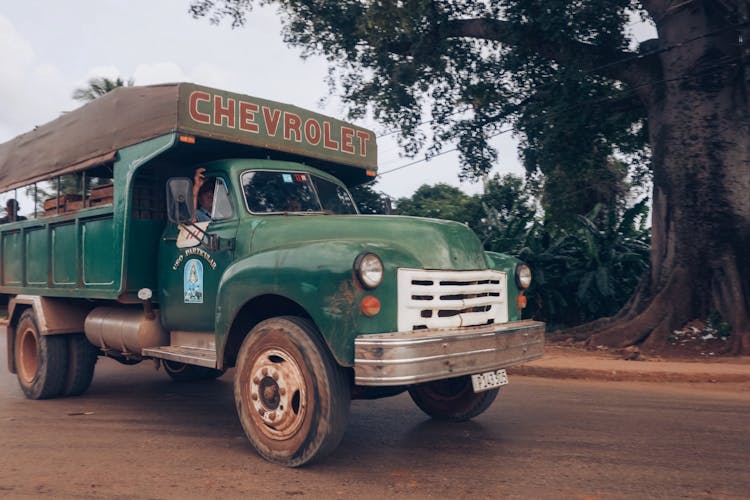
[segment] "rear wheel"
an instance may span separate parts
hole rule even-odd
[[[204,380],[213,380],[223,375],[224,371],[205,367],[187,364],[169,360],[162,360],[162,365],[165,371],[174,381],[181,382],[188,382]]]
[[[68,343],[68,370],[65,384],[61,394],[63,396],[77,396],[83,394],[89,387],[93,379],[95,367],[98,356],[98,349],[87,340],[84,334],[74,334],[70,335],[66,335]]]
[[[435,419],[458,422],[468,420],[477,416],[485,411],[494,401],[499,391],[495,389],[474,394],[470,376],[465,376],[425,383],[411,387],[409,393],[412,399],[423,412]]]
[[[27,398],[32,399],[45,399],[59,396],[62,392],[66,382],[68,359],[68,345],[65,336],[56,335],[46,336],[41,335],[37,326],[35,315],[32,309],[26,309],[22,314],[16,329],[14,344],[14,354],[17,376],[20,386]]]
[[[350,388],[346,373],[337,365],[320,339],[314,326],[307,320],[295,317],[279,317],[260,322],[247,336],[240,349],[235,378],[235,401],[240,421],[247,436],[255,448],[266,460],[286,466],[296,467],[322,457],[334,450],[342,438],[348,418],[350,402]]]

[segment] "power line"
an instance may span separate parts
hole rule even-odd
[[[378,176],[382,176],[420,163],[425,162],[429,162],[433,158],[447,154],[453,152],[458,151],[458,146],[447,150],[442,151],[434,155],[429,158],[426,157],[422,159],[416,160],[406,164],[383,172],[378,174]],[[513,131],[515,129],[512,127],[500,131],[487,137],[490,139],[509,132]]]

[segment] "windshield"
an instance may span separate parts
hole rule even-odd
[[[357,214],[355,206],[348,191],[339,185],[317,176],[305,172],[259,171],[245,171],[241,176],[242,188],[248,210],[254,213],[276,213],[295,212],[300,213],[319,212],[338,214]]]

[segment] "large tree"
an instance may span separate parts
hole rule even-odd
[[[489,170],[497,158],[490,139],[512,123],[519,133],[525,166],[543,182],[568,183],[575,186],[574,178],[598,179],[616,161],[626,161],[631,177],[649,165],[653,178],[651,268],[631,300],[615,317],[594,324],[592,342],[599,344],[659,346],[674,329],[691,319],[718,312],[732,327],[736,347],[750,348],[750,205],[749,6],[747,0],[414,0],[396,2],[371,0],[194,0],[191,12],[217,22],[227,16],[239,27],[254,4],[277,4],[285,22],[285,41],[303,49],[303,55],[322,54],[331,62],[331,82],[336,82],[353,118],[363,116],[369,109],[380,122],[402,129],[401,142],[407,153],[415,153],[426,144],[420,125],[428,118],[432,131],[432,152],[449,143],[457,143],[464,176],[477,178]],[[637,15],[654,23],[658,38],[636,44],[628,31]],[[552,209],[585,188],[576,186],[546,206]]]

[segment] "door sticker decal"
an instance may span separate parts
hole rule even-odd
[[[192,258],[185,263],[184,270],[184,303],[203,303],[203,264],[198,258]]]

